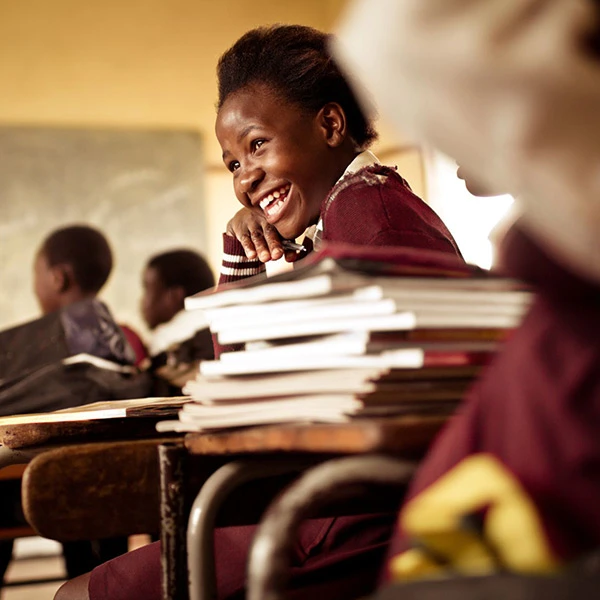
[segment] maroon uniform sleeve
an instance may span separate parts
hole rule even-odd
[[[245,254],[242,244],[234,237],[223,233],[223,252],[222,265],[218,284],[235,282],[251,276],[257,275],[265,271],[265,265],[257,259],[248,259]]]
[[[408,185],[394,169],[378,165],[364,168],[353,174],[345,177],[334,187],[322,206],[323,228],[323,240],[348,243],[365,246],[398,246],[429,249],[450,253],[461,256],[458,247],[451,234],[440,218],[429,206],[413,193]]]

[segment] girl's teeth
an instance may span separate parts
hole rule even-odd
[[[269,216],[273,216],[277,214],[280,210],[282,205],[284,204],[284,200],[278,200],[272,204],[267,207],[266,211]]]
[[[290,188],[286,186],[281,188],[281,189],[270,194],[259,203],[260,208],[267,212],[267,208],[270,208],[269,212],[273,212],[273,210],[279,209],[284,200],[284,199],[278,200],[282,196],[286,195]],[[274,201],[278,201],[271,206],[270,206]]]

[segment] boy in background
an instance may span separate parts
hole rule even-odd
[[[157,254],[148,261],[143,274],[143,288],[144,292],[141,304],[141,309],[143,317],[150,330],[154,330],[161,325],[170,322],[178,313],[184,309],[184,298],[213,287],[215,283],[214,275],[205,259],[195,251],[184,249],[180,249]]]
[[[34,291],[42,312],[47,314],[76,302],[95,297],[107,281],[113,266],[112,252],[106,238],[97,230],[85,225],[76,225],[55,230],[43,242],[36,256],[34,264]]]
[[[144,269],[142,280],[143,294],[141,302],[142,317],[153,334],[150,343],[150,354],[152,361],[152,370],[156,376],[154,394],[161,396],[181,394],[181,388],[186,381],[196,375],[197,361],[214,358],[212,339],[204,318],[198,315],[184,312],[184,301],[186,297],[211,288],[215,285],[214,275],[207,262],[198,252],[186,249],[177,249],[152,256]]]
[[[85,225],[74,225],[55,230],[44,240],[37,253],[34,264],[34,291],[42,313],[46,315],[66,308],[76,303],[94,300],[108,279],[113,265],[112,251],[106,238],[100,231]],[[106,310],[99,317],[102,321],[101,331],[86,329],[79,323],[70,331],[71,343],[87,348],[92,347],[103,349],[119,358],[130,362],[134,361],[132,347],[136,355],[135,360],[136,364],[146,356],[142,342],[133,330],[123,331],[113,321]],[[97,542],[72,542],[63,544],[66,571],[69,577],[86,572],[95,566],[127,551],[127,538],[101,540]],[[13,540],[5,540],[0,543],[0,580],[4,574],[12,556]],[[6,501],[10,503],[18,515],[20,511],[16,496],[5,490]],[[98,336],[103,339],[92,340],[89,336]],[[131,342],[132,349],[125,342]]]
[[[184,311],[184,302],[185,298],[211,288],[215,285],[215,277],[205,258],[193,250],[179,249],[155,255],[147,263],[142,278],[143,294],[140,308],[145,322],[152,333],[150,344],[151,369],[156,376],[154,394],[160,396],[181,395],[181,389],[186,382],[195,377],[199,360],[212,360],[214,356],[213,344],[208,325],[203,316],[198,313]]]
[[[34,291],[43,314],[48,314],[77,302],[95,298],[107,281],[112,269],[113,263],[112,251],[106,238],[100,231],[85,225],[73,225],[55,230],[43,242],[36,256],[34,264]],[[146,358],[147,354],[143,343],[137,334],[128,326],[121,326],[121,330],[135,354],[135,365],[139,364]]]

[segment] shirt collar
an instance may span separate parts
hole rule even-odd
[[[346,176],[355,173],[361,169],[367,167],[375,165],[380,163],[377,157],[369,150],[365,150],[356,156],[346,169],[343,174],[340,178],[337,183],[342,180]]]
[[[380,163],[377,157],[369,150],[365,150],[356,156],[347,167],[342,175],[335,184],[336,185],[347,176],[353,174],[366,167],[372,166]],[[313,225],[306,230],[305,237],[309,238],[313,243],[314,250],[318,250],[321,244],[321,240],[323,228],[323,221],[321,217],[316,225]]]

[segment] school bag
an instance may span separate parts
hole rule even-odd
[[[134,367],[135,355],[107,307],[96,298],[76,303],[43,317],[0,332],[0,415],[7,415],[56,410],[104,400],[145,397],[150,389],[149,376]]]

